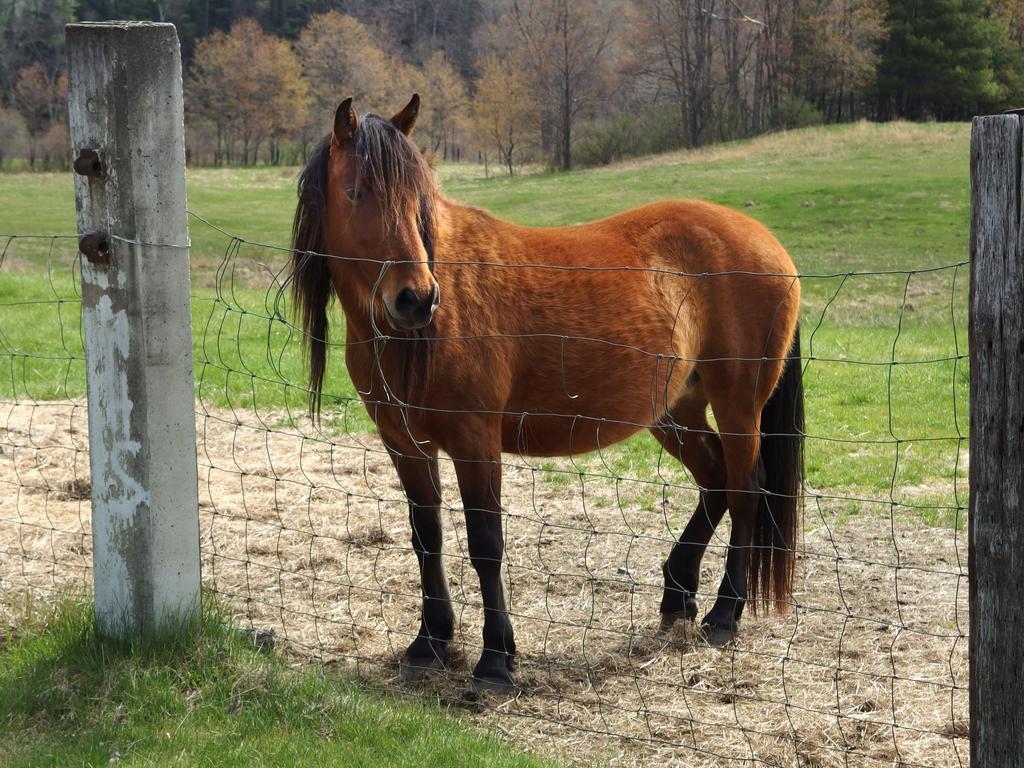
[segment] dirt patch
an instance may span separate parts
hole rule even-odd
[[[816,498],[808,505],[798,571],[797,606],[788,617],[747,617],[737,644],[722,650],[708,647],[685,625],[665,635],[657,633],[662,560],[697,499],[686,481],[657,486],[659,503],[650,511],[651,483],[582,472],[567,482],[519,457],[507,456],[504,477],[509,598],[517,635],[522,696],[471,703],[461,697],[479,650],[482,612],[451,465],[442,466],[448,578],[457,616],[455,659],[450,673],[410,687],[397,681],[397,660],[418,629],[419,592],[415,558],[410,548],[406,506],[388,458],[375,438],[363,435],[326,436],[277,414],[250,414],[198,407],[201,530],[205,581],[247,626],[274,631],[278,643],[406,693],[461,702],[480,723],[565,759],[602,764],[836,766],[959,765],[967,760],[967,612],[966,535],[953,530],[923,527],[919,518],[850,514],[850,499]],[[86,411],[82,402],[0,405],[0,588],[44,593],[89,578],[91,557]],[[702,575],[702,607],[712,602],[729,531],[718,532]]]

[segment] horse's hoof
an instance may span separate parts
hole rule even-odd
[[[399,678],[401,682],[406,683],[419,681],[428,676],[446,671],[444,662],[434,656],[425,658],[405,658],[400,662],[399,671]]]
[[[716,625],[702,624],[701,628],[701,632],[706,643],[710,646],[720,648],[724,647],[732,643],[736,638],[738,631],[736,628],[724,628]]]
[[[490,694],[498,696],[508,696],[518,694],[521,690],[511,678],[484,677],[480,678],[474,676],[466,693],[466,697],[471,700],[477,700],[484,694]]]
[[[678,621],[688,622],[693,621],[695,617],[691,614],[689,610],[677,612],[665,613],[661,613],[661,621],[659,627],[659,632],[664,633],[669,632]]]
[[[698,603],[693,593],[683,590],[666,590],[661,601],[661,613],[663,617],[672,616],[692,621],[696,620],[698,611]]]

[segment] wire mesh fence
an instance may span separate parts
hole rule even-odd
[[[338,333],[325,386],[324,419],[316,426],[306,416],[308,388],[299,330],[291,322],[289,252],[221,232],[224,250],[216,267],[193,269],[193,322],[204,585],[248,626],[273,632],[287,649],[366,676],[390,690],[463,705],[486,725],[580,762],[805,766],[961,765],[967,762],[966,373],[966,276],[963,263],[909,270],[803,275],[803,376],[807,394],[806,481],[793,604],[787,616],[747,616],[734,643],[712,648],[685,622],[660,631],[661,565],[699,499],[699,485],[648,433],[591,454],[556,460],[503,454],[506,593],[517,634],[517,680],[523,691],[514,697],[466,697],[469,674],[480,652],[483,609],[452,462],[441,459],[444,562],[456,620],[448,671],[414,684],[398,681],[398,660],[418,632],[421,593],[405,498],[389,457],[341,363],[346,345]],[[3,392],[2,481],[8,490],[0,524],[4,585],[44,589],[87,578],[90,567],[88,449],[73,240],[6,238],[0,330],[9,382]],[[706,610],[713,601],[730,532],[726,524],[712,537],[697,599]],[[192,228],[213,226],[193,215]]]
[[[85,586],[91,570],[89,514],[90,472],[84,396],[85,362],[81,333],[81,301],[77,271],[77,236],[6,236],[0,236],[0,369],[0,416],[2,432],[0,443],[0,563],[0,582],[4,592],[22,589],[41,594],[64,590],[70,582]]]

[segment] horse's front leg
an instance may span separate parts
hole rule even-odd
[[[453,636],[454,620],[442,559],[442,530],[440,516],[440,485],[437,456],[407,455],[392,451],[391,455],[409,502],[409,512],[413,546],[419,565],[423,603],[420,628],[417,636],[409,646],[400,667],[400,677],[404,680],[414,680],[426,673],[444,669],[447,655],[447,647]]]
[[[454,462],[465,510],[468,545],[471,562],[479,577],[484,607],[483,652],[473,672],[473,687],[477,690],[485,690],[503,693],[515,688],[511,672],[515,648],[512,625],[508,615],[501,575],[504,543],[500,501],[501,495],[501,473],[500,452],[496,450],[492,456],[473,459],[460,458]]]

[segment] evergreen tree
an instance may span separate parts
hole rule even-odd
[[[56,77],[64,67],[64,24],[75,19],[75,0],[12,0],[5,3],[0,2],[0,95],[6,95],[14,85],[18,71],[24,67],[38,62],[50,78]]]
[[[990,14],[986,0],[890,0],[888,18],[890,35],[884,50],[878,78],[879,113],[882,118],[902,117],[912,119],[936,118],[945,120],[962,119],[1000,106],[1009,98],[1016,79],[1014,61],[1019,62],[1019,50],[1010,46],[1006,26]]]

